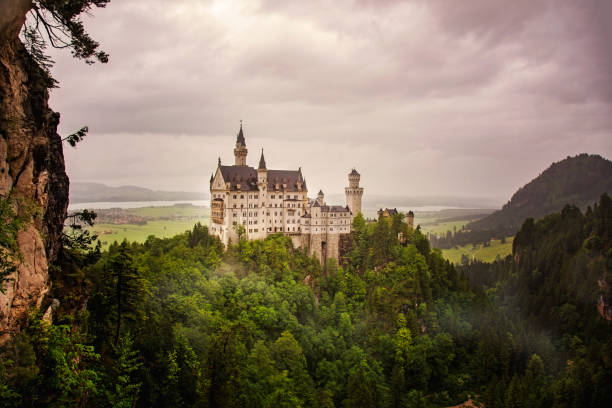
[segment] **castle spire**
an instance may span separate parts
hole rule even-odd
[[[237,136],[237,140],[236,143],[239,144],[246,146],[246,144],[243,132],[242,125],[242,120],[240,120],[240,127],[239,132]]]
[[[237,166],[246,166],[246,160],[248,152],[243,132],[242,123],[242,119],[240,122],[240,129],[237,137],[235,149],[234,148],[235,164]]]
[[[261,155],[259,163],[258,170],[266,170],[266,164],[263,151],[263,149],[262,147]]]

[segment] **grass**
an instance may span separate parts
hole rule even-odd
[[[421,229],[425,234],[430,233],[432,234],[445,235],[447,231],[454,231],[454,227],[458,232],[465,225],[470,221],[468,220],[459,220],[461,221],[439,222],[435,221],[427,223],[421,224]]]
[[[207,218],[202,218],[198,220],[160,220],[150,221],[145,225],[139,225],[127,224],[123,225],[113,224],[97,224],[89,230],[98,235],[104,249],[108,247],[112,242],[116,241],[120,242],[127,238],[128,241],[143,242],[151,235],[161,238],[171,237],[192,229],[194,225],[198,221],[205,225],[209,224]]]
[[[461,264],[461,259],[463,254],[467,255],[470,260],[474,259],[486,262],[493,262],[498,255],[502,258],[512,253],[512,245],[513,237],[509,237],[503,245],[500,240],[492,240],[490,247],[484,247],[480,244],[474,246],[470,244],[464,246],[441,251],[444,257],[454,264]]]
[[[98,235],[104,249],[115,241],[121,242],[125,239],[136,242],[144,242],[149,236],[153,235],[159,238],[164,238],[171,237],[192,229],[195,223],[199,222],[204,225],[208,225],[209,221],[209,209],[204,207],[190,206],[166,206],[164,207],[147,207],[123,209],[127,212],[147,218],[151,218],[145,225],[125,224],[96,224],[89,230]]]

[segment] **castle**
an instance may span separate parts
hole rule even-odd
[[[323,192],[319,191],[316,199],[309,199],[306,181],[300,167],[296,170],[268,170],[262,150],[257,169],[246,164],[248,151],[241,123],[234,151],[235,161],[234,165],[222,165],[220,157],[215,173],[210,178],[211,208],[210,232],[214,235],[218,236],[225,245],[238,239],[238,226],[243,225],[245,235],[247,240],[264,239],[270,234],[281,233],[290,237],[295,247],[307,249],[309,254],[316,257],[324,264],[330,258],[338,259],[341,247],[348,241],[353,219],[361,210],[363,188],[359,186],[360,174],[354,169],[348,174],[349,186],[345,188],[346,206],[326,204]]]

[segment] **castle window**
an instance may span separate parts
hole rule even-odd
[[[271,198],[274,199],[275,197],[275,195],[271,195]]]
[[[233,208],[237,208],[237,206],[234,202],[233,207]]]
[[[244,199],[244,195],[241,194],[240,197],[242,199]]]
[[[258,195],[254,195],[254,198],[257,199],[258,199]]]

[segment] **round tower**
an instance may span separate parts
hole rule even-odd
[[[346,202],[347,205],[352,214],[353,217],[360,213],[362,209],[362,198],[364,189],[361,187],[359,187],[360,178],[360,174],[353,168],[348,177],[349,182],[349,186],[345,188]]]
[[[246,166],[246,160],[248,152],[243,132],[242,126],[242,122],[241,120],[240,129],[237,138],[236,145],[234,150],[235,160],[235,166]]]

